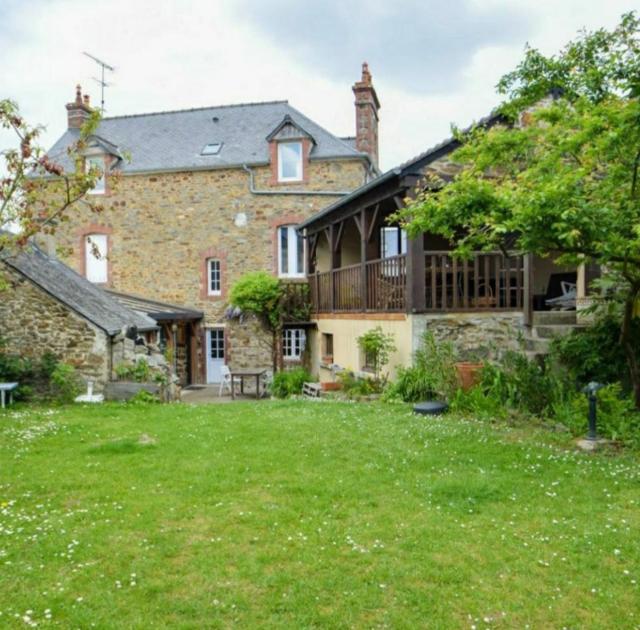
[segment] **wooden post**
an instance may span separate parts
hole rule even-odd
[[[421,233],[415,238],[407,240],[406,291],[407,298],[406,303],[407,312],[422,312],[426,310],[426,272],[424,242],[424,234]]]
[[[533,301],[534,287],[533,283],[534,273],[534,266],[533,255],[529,253],[524,255],[523,268],[523,284],[524,298],[523,302],[524,318],[524,325],[530,327],[533,323]]]
[[[359,223],[360,231],[360,257],[361,261],[360,278],[360,292],[361,310],[366,312],[368,299],[367,282],[367,270],[366,266],[367,250],[367,240],[368,228],[366,218],[366,210],[364,207],[360,212],[360,219]]]

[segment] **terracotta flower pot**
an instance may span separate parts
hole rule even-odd
[[[476,385],[477,385],[480,379],[480,373],[484,363],[464,362],[460,362],[455,364],[461,388],[465,391],[469,390]]]
[[[341,389],[341,383],[337,382],[321,382],[321,387],[323,391],[335,391]]]

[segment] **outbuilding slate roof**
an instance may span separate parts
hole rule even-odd
[[[46,255],[36,244],[29,244],[26,249],[15,255],[4,256],[0,259],[52,296],[89,321],[111,335],[119,333],[123,328],[136,327],[141,331],[158,329],[155,321],[147,316],[126,308],[100,288],[93,284],[60,261]]]
[[[106,117],[100,123],[95,134],[118,148],[120,153],[129,156],[130,161],[125,160],[117,166],[125,173],[182,170],[195,170],[265,164],[269,163],[269,148],[267,137],[288,117],[314,139],[309,159],[369,158],[366,154],[357,151],[349,142],[345,142],[305,116],[286,101],[273,101],[113,117]],[[66,154],[67,147],[79,138],[78,129],[68,129],[47,154],[67,168],[71,167]],[[211,143],[224,143],[218,155],[201,155],[203,147]]]

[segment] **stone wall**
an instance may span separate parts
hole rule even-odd
[[[473,359],[475,354],[498,356],[506,350],[518,350],[523,316],[520,312],[495,312],[493,313],[455,313],[436,315],[413,315],[415,329],[422,331],[426,330],[432,332],[438,341],[447,341],[452,342],[462,360]],[[419,342],[419,334],[414,337],[414,344]]]
[[[250,192],[248,175],[242,168],[200,171],[120,176],[109,188],[109,193],[100,199],[105,211],[97,215],[79,207],[57,234],[58,246],[73,248],[74,254],[65,261],[81,273],[83,266],[83,234],[102,231],[109,235],[109,285],[115,290],[195,308],[205,313],[204,326],[226,325],[223,315],[230,287],[245,272],[262,269],[276,274],[277,266],[276,230],[279,225],[299,222],[336,200],[339,196],[257,195]],[[274,192],[282,190],[352,190],[364,182],[366,172],[364,160],[310,161],[308,181],[301,184],[272,184],[269,166],[254,168],[256,189]],[[229,337],[231,362],[234,366],[248,364],[270,365],[269,352],[251,334],[239,331],[233,326]],[[222,263],[222,295],[214,297],[206,294],[205,261],[207,257],[218,257]],[[205,350],[199,339],[198,362],[203,367]]]
[[[110,341],[106,333],[78,315],[18,273],[4,265],[0,265],[0,272],[8,281],[9,287],[0,294],[0,336],[5,343],[5,352],[39,360],[46,352],[51,352],[61,361],[74,366],[85,380],[90,379],[96,381],[96,391],[108,380],[109,370]]]

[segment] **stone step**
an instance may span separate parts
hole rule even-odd
[[[534,311],[533,316],[533,325],[576,325],[576,311]]]
[[[551,339],[569,334],[575,330],[584,328],[583,326],[564,324],[547,324],[543,325],[539,324],[532,327],[532,336],[536,338],[547,339]]]
[[[548,353],[546,352],[540,352],[532,350],[526,350],[524,353],[527,358],[531,361],[536,361],[541,363],[544,360]]]
[[[530,351],[547,354],[549,352],[551,341],[551,339],[545,338],[528,337],[524,337],[524,347],[526,351]]]

